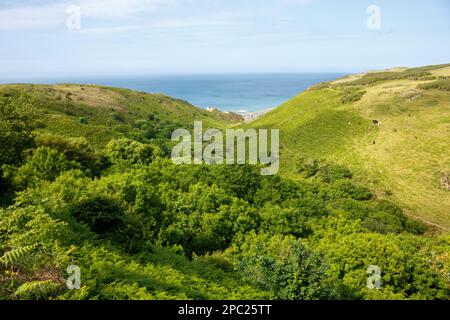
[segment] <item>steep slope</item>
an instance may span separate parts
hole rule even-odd
[[[282,146],[281,157],[281,172],[285,175],[300,178],[297,169],[298,161],[311,160],[319,160],[346,165],[354,172],[357,180],[375,190],[379,198],[389,198],[403,205],[411,216],[444,230],[450,230],[450,192],[448,188],[450,169],[450,65],[440,65],[409,69],[404,68],[349,76],[332,82],[320,84],[299,95],[248,126],[257,128],[264,127],[280,129]]]
[[[192,128],[194,120],[202,120],[205,126],[220,128],[242,121],[241,116],[231,113],[212,112],[193,106],[186,101],[174,99],[160,94],[150,94],[123,89],[91,85],[38,85],[19,84],[15,85],[0,85],[0,96],[14,99],[19,98],[35,110],[38,123],[39,131],[55,133],[65,136],[86,136],[94,146],[101,147],[113,137],[128,136],[142,136],[149,139],[158,138],[169,138],[174,128],[179,127]]]

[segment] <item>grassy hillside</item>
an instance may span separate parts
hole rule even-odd
[[[390,199],[402,205],[410,215],[442,230],[450,230],[450,192],[446,183],[450,174],[450,65],[439,65],[412,69],[400,68],[381,72],[353,75],[331,82],[317,85],[287,102],[275,110],[247,126],[254,127],[266,127],[279,128],[281,133],[282,152],[281,157],[281,170],[284,175],[300,179],[298,171],[299,162],[317,160],[346,165],[355,173],[356,180],[376,191],[378,197]]]
[[[283,174],[295,177],[261,176],[259,168],[254,166],[175,165],[169,158],[171,131],[179,126],[190,128],[195,120],[203,120],[206,126],[223,128],[239,122],[240,116],[197,109],[186,102],[163,96],[95,86],[66,85],[50,86],[12,85],[0,87],[0,300],[37,299],[263,299],[306,300],[313,299],[447,299],[450,295],[449,263],[450,239],[448,235],[426,235],[429,229],[424,224],[408,218],[397,203],[378,198],[363,183],[381,191],[391,182],[392,198],[408,202],[410,210],[427,204],[433,208],[424,217],[442,225],[446,203],[445,193],[430,193],[425,179],[430,171],[446,169],[448,148],[443,144],[448,128],[447,81],[440,79],[431,80],[428,72],[399,71],[381,76],[357,76],[319,86],[296,98],[255,124],[281,128],[283,143]],[[367,269],[375,265],[380,267],[382,287],[376,290],[367,285]],[[401,188],[406,175],[421,193],[417,207]],[[72,270],[79,270],[81,278],[78,291],[66,285]],[[348,168],[331,162],[345,162],[358,173],[355,179]],[[411,143],[404,142],[412,134],[418,135]],[[422,77],[415,81],[401,77]],[[328,159],[318,165],[315,159]],[[429,72],[445,72],[437,68]],[[406,170],[415,170],[416,177]],[[371,85],[355,84],[368,81]]]
[[[16,85],[0,85],[0,96],[14,98],[21,97],[35,110],[38,121],[37,131],[75,137],[83,136],[88,138],[89,142],[96,147],[103,147],[111,138],[125,136],[144,139],[169,138],[174,128],[181,127],[189,128],[193,126],[194,120],[203,121],[205,125],[217,128],[222,128],[228,125],[243,120],[239,115],[222,113],[217,111],[211,112],[193,106],[186,101],[174,99],[160,94],[150,94],[123,89],[89,85],[37,85],[20,84]]]

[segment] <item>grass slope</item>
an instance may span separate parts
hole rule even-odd
[[[71,85],[67,84],[55,85],[44,85],[18,84],[16,85],[0,85],[0,95],[13,97],[26,96],[36,110],[40,125],[39,131],[55,133],[65,136],[79,137],[83,136],[88,138],[90,143],[98,147],[103,147],[112,137],[120,137],[126,134],[131,135],[143,126],[142,122],[146,121],[145,125],[156,132],[165,131],[165,138],[169,137],[174,127],[192,128],[194,120],[203,122],[205,126],[221,128],[243,120],[240,116],[232,113],[227,114],[216,111],[211,112],[194,106],[185,101],[171,98],[160,94],[150,94],[123,89],[91,85]]]
[[[362,184],[370,186],[380,198],[389,198],[403,205],[411,216],[447,231],[450,229],[450,192],[443,187],[441,180],[450,172],[450,93],[449,88],[450,64],[410,69],[402,68],[381,72],[353,75],[332,82],[318,84],[247,126],[259,128],[279,128],[281,133],[281,173],[295,178],[300,178],[296,173],[296,164],[299,158],[321,159],[335,163],[344,164],[354,171],[356,177]]]

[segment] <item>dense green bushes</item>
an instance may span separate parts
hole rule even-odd
[[[353,176],[349,169],[341,165],[331,164],[321,161],[314,159],[308,159],[301,157],[297,160],[297,173],[301,174],[304,178],[308,178],[315,177],[324,182],[328,183],[336,181],[342,179],[351,179]]]
[[[346,104],[356,102],[362,99],[362,98],[366,93],[367,92],[363,90],[351,89],[346,89],[342,94],[340,97],[340,103],[342,104]]]
[[[123,270],[132,267],[134,260],[152,264],[155,258],[147,256],[143,252],[152,252],[160,246],[173,248],[174,252],[205,263],[241,278],[240,286],[251,285],[253,289],[268,292],[275,298],[286,299],[378,298],[444,298],[448,293],[445,279],[440,276],[443,266],[434,269],[425,264],[427,248],[436,246],[435,252],[449,250],[446,244],[412,235],[408,220],[396,205],[386,202],[367,202],[346,189],[350,183],[348,171],[340,170],[347,178],[324,184],[321,180],[300,183],[273,177],[258,177],[248,173],[241,176],[242,184],[255,186],[250,193],[230,193],[213,182],[218,170],[223,173],[234,167],[183,167],[184,175],[174,175],[180,168],[163,159],[158,159],[149,165],[126,169],[118,164],[121,173],[116,173],[113,166],[107,176],[93,180],[76,171],[64,173],[53,182],[44,180],[38,188],[29,189],[18,195],[16,203],[25,209],[6,208],[1,215],[8,227],[0,230],[5,245],[31,245],[46,246],[46,254],[59,256],[64,249],[71,256],[86,262],[84,289],[78,292],[63,291],[61,297],[84,298],[174,298],[173,293],[182,291],[176,285],[171,291],[152,282],[158,277],[153,273],[143,273],[138,281]],[[383,271],[383,290],[372,292],[365,287],[366,269],[370,264],[378,264]],[[88,255],[114,242],[116,259],[126,259],[121,264],[107,267],[105,257],[97,256],[94,266],[89,266]],[[190,293],[182,297],[209,297],[210,291]],[[220,297],[230,298],[231,290],[226,289]],[[90,248],[79,252],[87,240],[91,243]],[[41,212],[37,225],[36,217],[30,218],[36,212]],[[49,265],[65,263],[57,259]],[[410,265],[407,269],[399,267],[403,263]],[[224,273],[218,281],[227,281]],[[56,247],[49,245],[55,241],[60,244]],[[37,267],[31,264],[29,273]],[[69,253],[73,247],[77,254]],[[360,249],[352,249],[353,243]],[[429,276],[429,284],[423,281]],[[414,256],[415,251],[424,253]],[[23,283],[17,281],[16,288]],[[371,251],[376,259],[370,258]]]
[[[262,233],[258,235],[251,233],[245,239],[238,250],[237,257],[238,262],[236,267],[259,286],[274,293],[275,299],[298,300],[323,299],[330,299],[334,297],[332,285],[328,281],[326,273],[328,267],[321,256],[307,248],[302,241],[292,236],[284,236],[278,235],[270,237]]]
[[[0,205],[7,203],[11,200],[11,181],[4,177],[4,165],[18,165],[23,159],[23,152],[34,145],[34,141],[32,132],[33,128],[33,117],[34,113],[29,99],[23,98],[16,98],[8,95],[0,97]]]
[[[318,241],[315,248],[325,253],[330,266],[328,271],[329,277],[347,289],[340,292],[346,294],[348,298],[367,299],[448,299],[448,281],[441,277],[431,268],[426,266],[432,259],[433,253],[426,250],[430,244],[424,239],[405,234],[398,236],[391,235],[387,236],[373,233],[366,233],[343,235],[331,230],[324,238]],[[371,290],[367,288],[367,267],[374,264],[381,269],[381,290]]]
[[[33,145],[34,140],[32,135],[33,125],[33,114],[32,103],[29,99],[21,97],[17,99],[10,97],[0,97],[0,164],[18,164],[23,158],[22,152]]]
[[[51,148],[45,147],[40,147],[35,149],[31,157],[29,157],[23,165],[17,168],[10,166],[4,166],[4,176],[11,179],[12,183],[17,190],[22,190],[30,186],[35,185],[40,181],[45,180],[52,181],[58,177],[62,173],[71,170],[76,169],[80,167],[79,163],[74,161],[70,161],[62,154]]]
[[[370,85],[378,82],[392,80],[399,80],[403,79],[414,80],[420,80],[427,77],[432,75],[428,70],[414,69],[407,69],[409,70],[398,72],[379,72],[369,73],[365,75],[359,79],[349,82],[344,83],[344,85],[357,85],[359,86]]]
[[[111,140],[107,145],[105,149],[106,155],[110,158],[111,163],[116,164],[126,162],[132,164],[148,164],[157,157],[162,155],[161,150],[156,146],[145,144],[135,141],[128,139],[118,139],[114,140]]]
[[[0,209],[0,299],[11,299],[330,299],[445,299],[449,298],[448,257],[450,246],[449,238],[423,237],[424,226],[407,218],[396,204],[376,199],[368,189],[354,184],[351,172],[345,167],[319,161],[300,161],[298,170],[302,177],[295,181],[277,176],[260,176],[258,168],[247,166],[177,166],[164,157],[159,147],[127,138],[113,139],[104,148],[93,151],[86,139],[39,134],[34,141],[30,131],[23,131],[21,116],[17,115],[18,128],[13,116],[2,130],[21,129],[12,134],[32,140],[2,155],[3,176],[10,192],[15,191],[12,201]],[[68,290],[65,285],[66,268],[73,263],[81,268],[82,284],[80,290]],[[367,289],[367,270],[372,264],[381,268],[382,286],[380,290]],[[12,161],[11,154],[20,154],[18,161]]]
[[[78,162],[83,167],[97,172],[101,169],[99,161],[98,157],[85,137],[69,138],[54,134],[50,134],[40,134],[36,136],[36,146],[49,147],[56,150],[64,155],[69,160]]]
[[[99,234],[118,232],[123,225],[124,221],[124,214],[120,205],[116,203],[111,199],[99,197],[85,200],[79,203],[72,208],[70,214],[78,221],[85,224],[93,231]]]
[[[359,86],[370,85],[378,82],[392,80],[400,80],[404,79],[413,80],[426,80],[433,76],[431,71],[448,66],[448,65],[438,65],[428,66],[424,67],[412,68],[402,71],[396,71],[376,72],[368,73],[359,79],[343,83],[342,86],[356,85]]]

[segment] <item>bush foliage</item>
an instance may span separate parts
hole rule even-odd
[[[161,148],[142,137],[113,136],[103,148],[94,148],[86,137],[64,137],[57,133],[33,136],[28,117],[12,99],[0,98],[0,138],[5,147],[0,156],[5,191],[12,195],[11,201],[0,208],[0,299],[343,299],[445,299],[449,298],[448,255],[450,244],[448,237],[424,237],[425,226],[407,218],[400,207],[392,202],[377,200],[368,189],[355,183],[349,170],[343,166],[312,160],[299,161],[298,171],[304,177],[295,181],[277,176],[260,176],[259,168],[248,166],[177,166],[165,158]],[[79,266],[83,274],[80,290],[70,290],[65,287],[66,268],[73,264]],[[367,288],[367,268],[377,264],[382,270],[382,289],[373,291]],[[135,125],[147,136],[149,129],[146,120]]]

